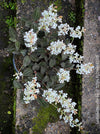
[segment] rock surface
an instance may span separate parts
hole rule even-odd
[[[100,82],[100,18],[100,0],[85,0],[85,15],[84,26],[86,29],[86,31],[84,35],[84,53],[83,51],[84,59],[84,63],[90,62],[94,64],[94,68],[93,72],[89,75],[83,75],[83,87],[82,104],[82,116],[83,126],[85,130],[85,133],[88,132],[88,134],[99,134],[100,132],[100,86],[99,88]]]

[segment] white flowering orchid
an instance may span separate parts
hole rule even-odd
[[[69,82],[70,78],[70,71],[66,71],[65,69],[61,68],[60,68],[59,72],[57,74],[59,77],[59,81],[60,83],[64,83],[64,81],[65,81]]]
[[[63,41],[62,39],[62,41],[58,40],[59,41],[51,42],[49,47],[46,49],[50,51],[52,55],[57,55],[61,53],[63,49],[64,51],[66,47],[66,46]]]

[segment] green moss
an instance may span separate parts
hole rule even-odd
[[[31,0],[33,2],[36,0]]]
[[[24,131],[23,134],[30,134],[26,131]]]
[[[8,9],[15,10],[16,8],[16,1],[14,0],[14,2],[8,2],[10,3],[3,1],[0,2],[0,6],[4,8],[4,9]]]
[[[55,107],[51,105],[50,105],[46,107],[41,107],[37,115],[38,116],[33,119],[33,123],[35,124],[33,127],[33,134],[42,134],[44,130],[47,125],[48,122],[53,122],[58,120],[58,113]]]
[[[72,23],[75,24],[76,20],[76,13],[74,11],[70,11],[68,15],[69,18]]]
[[[14,99],[13,108],[13,116],[12,129],[13,134],[15,134],[15,128],[16,116],[16,89],[14,87],[14,97],[13,101]]]
[[[21,2],[23,5],[26,1],[27,0],[21,0]]]

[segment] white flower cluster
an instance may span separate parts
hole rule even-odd
[[[51,88],[47,89],[49,90],[44,90],[43,95],[41,96],[45,97],[45,98],[50,104],[54,102],[56,101],[54,100],[58,101],[57,98],[58,100],[57,96],[58,97],[57,91],[56,91]]]
[[[57,11],[55,8],[54,6],[53,8],[53,4],[49,6],[48,9],[49,10],[44,10],[42,13],[43,18],[42,16],[39,21],[39,25],[38,30],[44,29],[45,30],[49,33],[50,31],[50,27],[54,29],[58,28],[57,27],[57,21],[60,22],[62,22],[62,17],[59,16],[58,18]]]
[[[16,73],[12,76],[16,77],[14,78],[18,80],[22,77],[23,77],[23,73],[21,72],[17,72],[19,73]]]
[[[81,30],[81,27],[79,26],[78,25],[74,31],[74,28],[72,27],[70,27],[70,37],[77,38],[81,39],[80,38],[82,37],[82,33],[86,31],[85,30],[83,26]]]
[[[81,39],[80,38],[82,37],[82,33],[86,32],[85,31],[84,27],[82,27],[82,30],[80,26],[77,26],[75,30],[73,29],[75,28],[71,27],[66,23],[64,24],[60,24],[58,27],[59,32],[58,30],[58,36],[64,35],[64,36],[68,34],[68,31],[70,33],[70,37],[77,38]]]
[[[63,43],[63,39],[62,41],[58,40],[57,41],[51,42],[49,47],[46,49],[52,52],[50,53],[53,55],[57,55],[61,53],[63,49],[64,51],[66,47],[67,46]]]
[[[76,115],[77,113],[77,109],[75,109],[76,103],[71,101],[73,100],[69,98],[67,98],[67,93],[63,93],[62,89],[58,94],[57,91],[56,91],[51,88],[47,89],[49,90],[44,90],[43,95],[42,95],[50,104],[54,103],[55,105],[60,104],[61,106],[61,108],[57,108],[57,111],[62,114],[60,116],[59,118],[62,119],[64,119],[65,123],[69,123],[71,127],[77,126],[79,127],[81,126],[81,122],[80,124],[78,119],[75,119],[74,121],[73,115]]]
[[[60,83],[64,83],[64,81],[65,81],[69,82],[70,78],[70,71],[66,71],[65,69],[61,68],[60,68],[59,72],[57,74],[59,77],[59,81]]]
[[[76,52],[77,53],[73,53],[75,54],[69,56],[70,63],[82,63],[84,57],[80,55]]]
[[[79,66],[79,64],[75,67],[77,67],[77,71],[75,71],[79,74],[88,74],[92,72],[90,71],[92,71],[94,67],[92,63],[88,63],[86,64],[80,64]]]
[[[35,44],[37,40],[37,34],[33,32],[33,29],[29,30],[31,31],[25,32],[24,39],[25,43],[26,41],[25,46],[31,48],[31,52],[34,52],[37,48],[37,46]]]
[[[69,43],[63,53],[66,54],[73,54],[74,53],[76,49],[76,45],[71,45],[73,44]]]
[[[37,94],[39,94],[39,89],[41,86],[37,81],[37,77],[33,77],[32,81],[29,81],[23,85],[25,86],[24,92],[24,96],[23,100],[24,100],[26,104],[30,103],[30,101],[37,99]]]
[[[59,32],[58,30],[58,36],[64,35],[65,37],[66,33],[67,35],[70,28],[68,24],[66,23],[64,24],[60,24],[58,27]]]

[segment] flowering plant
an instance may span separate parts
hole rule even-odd
[[[80,39],[85,31],[84,27],[77,26],[75,30],[74,28],[69,26],[67,23],[63,24],[63,18],[62,16],[58,16],[57,11],[57,7],[52,4],[48,8],[48,9],[43,11],[42,13],[42,17],[38,20],[34,22],[35,28],[34,26],[26,32],[23,34],[23,38],[24,44],[20,45],[20,43],[16,40],[15,36],[14,39],[10,38],[11,41],[15,42],[16,50],[18,50],[14,53],[21,54],[23,57],[22,65],[21,67],[14,76],[15,76],[14,85],[15,87],[21,89],[19,88],[24,89],[24,95],[23,99],[26,104],[30,103],[30,101],[35,100],[37,100],[39,96],[43,97],[43,100],[55,106],[60,114],[60,119],[64,119],[65,123],[69,123],[71,127],[75,127],[74,126],[81,128],[81,124],[78,119],[74,119],[74,115],[78,114],[77,113],[77,109],[75,109],[76,103],[72,101],[73,100],[69,98],[67,93],[63,93],[63,90],[59,90],[66,85],[65,84],[65,83],[70,81],[70,71],[74,69],[79,74],[88,74],[92,71],[93,67],[92,63],[83,64],[83,59],[84,57],[80,55],[76,52],[76,48],[77,46],[73,44],[73,42],[74,38],[78,38]],[[64,36],[68,34],[71,38],[71,39],[67,40]]]

